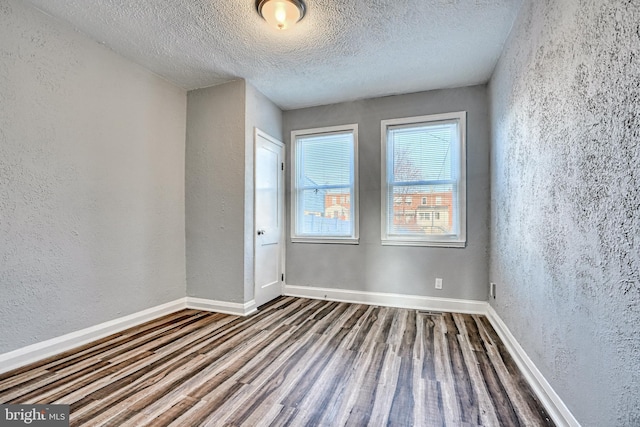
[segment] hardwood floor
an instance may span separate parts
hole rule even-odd
[[[283,297],[261,308],[258,314],[246,318],[191,310],[177,312],[26,367],[0,375],[0,403],[62,403],[71,405],[71,426],[166,426],[236,426],[281,425],[304,426],[525,426],[553,425],[485,317],[474,315],[427,313],[411,310]]]

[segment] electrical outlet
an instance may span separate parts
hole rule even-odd
[[[496,283],[492,282],[490,282],[490,297],[496,298]]]
[[[438,289],[442,289],[442,278],[436,278],[435,281],[435,288]]]

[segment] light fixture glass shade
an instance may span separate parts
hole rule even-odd
[[[289,28],[304,16],[305,8],[303,3],[298,0],[260,0],[257,4],[258,11],[263,18],[271,25],[276,28],[282,30]]]

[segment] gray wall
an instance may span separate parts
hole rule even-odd
[[[189,296],[229,302],[243,303],[253,299],[253,131],[254,125],[280,139],[282,131],[282,118],[279,108],[242,79],[221,85],[188,92],[187,122],[186,177],[187,292]]]
[[[0,4],[0,300],[0,353],[58,336],[183,297],[185,293],[184,197],[184,144],[186,104],[186,93],[19,1],[3,0]]]
[[[325,287],[360,291],[381,292],[478,300],[486,300],[488,289],[489,129],[487,91],[485,85],[463,88],[434,91],[395,96],[289,111],[284,112],[285,141],[290,145],[290,131],[295,130],[354,123],[359,125],[359,157],[360,245],[287,243],[286,281],[288,285]],[[381,120],[456,111],[467,110],[467,229],[468,243],[466,248],[448,248],[381,246],[380,240],[381,204]],[[434,290],[435,277],[443,278],[443,290]],[[287,185],[287,208],[290,213],[290,173]],[[288,235],[290,238],[290,219],[288,219]],[[287,155],[290,163],[290,146]]]
[[[640,426],[640,208],[640,3],[629,1],[573,0],[561,1],[526,1],[490,85],[492,112],[492,164],[491,279],[497,282],[497,299],[490,301],[528,354],[581,423],[586,426]]]
[[[244,218],[245,110],[245,82],[241,79],[226,84],[188,92],[187,109],[186,166],[186,196],[187,296],[234,302],[244,302]]]

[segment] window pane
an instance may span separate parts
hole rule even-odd
[[[300,192],[298,199],[301,204],[303,220],[299,222],[299,228],[298,233],[304,235],[333,236],[351,236],[353,228],[352,214],[350,202],[350,189],[325,191],[319,190],[305,190]]]
[[[393,235],[410,235],[419,236],[456,234],[454,213],[456,204],[455,184],[448,185],[396,186],[390,187],[388,225],[388,234]],[[399,198],[406,200],[410,200],[413,202],[398,204],[393,202]]]
[[[350,185],[351,181],[351,177],[353,145],[353,138],[351,133],[340,133],[336,134],[307,136],[298,138],[301,171],[304,171],[304,179],[318,186],[329,185]]]
[[[392,158],[394,182],[437,180],[449,180],[453,178],[453,166],[452,159],[456,151],[457,135],[457,123],[444,123],[442,124],[423,125],[409,128],[405,127],[391,128],[388,137],[393,146]]]

